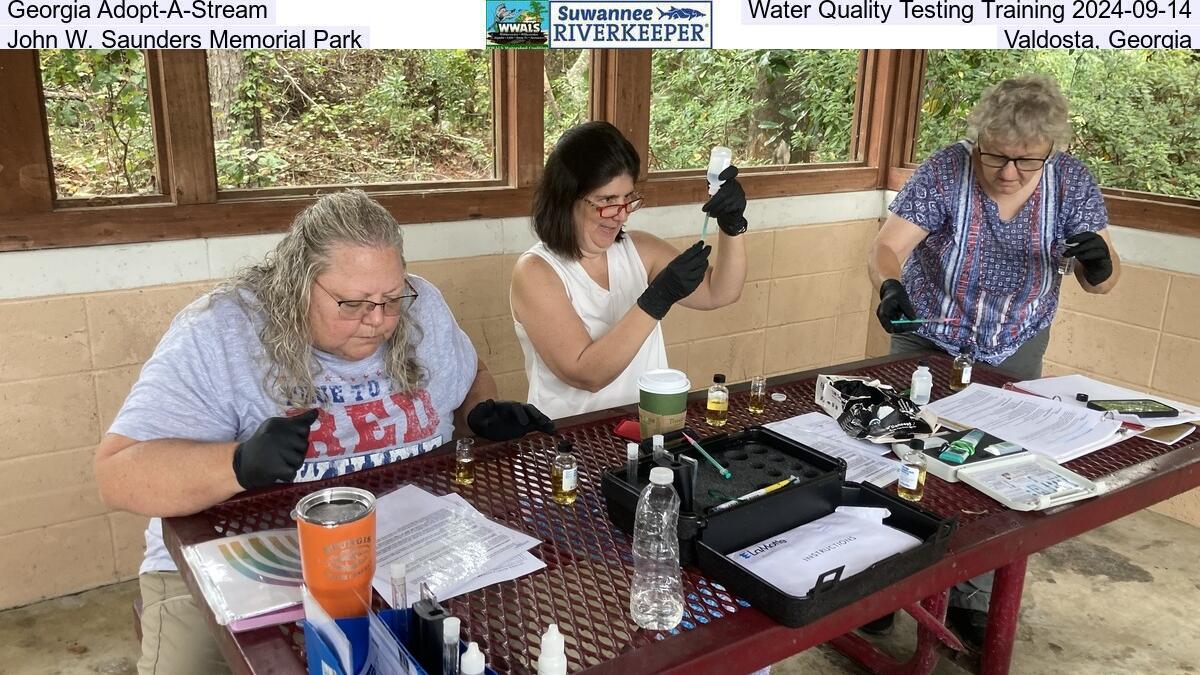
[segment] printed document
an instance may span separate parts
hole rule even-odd
[[[1094,410],[1066,405],[1061,402],[974,383],[962,391],[925,406],[943,419],[964,428],[976,428],[1050,458],[1060,464],[1126,439],[1120,422]]]
[[[806,596],[821,575],[843,566],[842,579],[850,577],[891,556],[917,547],[922,542],[908,533],[883,525],[881,521],[858,514],[837,512],[792,529],[727,555],[729,559],[786,593],[798,597]]]
[[[525,534],[491,521],[467,505],[436,496],[414,485],[407,485],[378,499],[376,505],[377,529],[377,561],[373,587],[384,597],[391,597],[390,566],[392,562],[405,561],[407,569],[408,598],[420,598],[420,583],[425,582],[439,599],[448,597],[448,593],[466,584],[495,565],[531,548],[541,542]]]
[[[1182,423],[1200,421],[1200,407],[1102,382],[1080,374],[1063,375],[1019,382],[1014,385],[1020,389],[1042,397],[1061,400],[1065,405],[1087,409],[1087,403],[1076,400],[1077,393],[1084,393],[1091,399],[1101,400],[1108,399],[1152,399],[1174,408],[1180,412],[1178,416],[1157,418],[1151,417],[1143,418],[1136,415],[1117,415],[1118,419],[1138,424],[1148,428],[1153,428],[1178,425]]]
[[[848,436],[835,419],[823,413],[812,412],[783,420],[766,424],[765,427],[828,455],[844,459],[847,464],[846,480],[856,482],[866,482],[882,487],[897,481],[900,461],[882,457],[889,452],[890,447],[885,444],[876,444]]]

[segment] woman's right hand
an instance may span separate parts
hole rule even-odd
[[[703,282],[708,266],[708,260],[712,247],[701,240],[672,260],[650,283],[637,302],[638,306],[656,320],[662,320],[672,305],[690,295]]]
[[[895,279],[886,279],[880,287],[880,302],[876,312],[881,325],[887,333],[900,333],[914,331],[917,325],[909,323],[897,324],[891,323],[895,320],[913,320],[917,318],[917,314],[902,283]]]

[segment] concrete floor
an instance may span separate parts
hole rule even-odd
[[[1043,552],[1031,559],[1012,671],[1022,675],[1143,673],[1159,675],[1200,672],[1200,530],[1162,515],[1144,511]],[[137,593],[136,582],[128,582],[0,613],[0,674],[56,675],[134,674],[138,648],[133,636],[130,606]],[[863,672],[833,650],[821,647],[788,659],[773,669],[774,675],[809,673],[856,673]],[[895,633],[881,644],[886,651],[902,656],[913,642],[914,622],[902,612]],[[944,660],[934,672],[938,675],[955,675],[965,671]]]

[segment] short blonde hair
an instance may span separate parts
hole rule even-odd
[[[1073,133],[1068,115],[1068,103],[1055,80],[1049,76],[1034,74],[1025,74],[1001,82],[985,90],[968,118],[968,137],[973,141],[984,140],[1007,144],[1027,144],[1033,141],[1050,142],[1053,150],[1063,150],[1070,145]]]

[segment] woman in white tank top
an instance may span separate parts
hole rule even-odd
[[[515,329],[523,351],[529,387],[528,401],[553,419],[637,401],[637,378],[647,370],[667,367],[665,344],[659,322],[675,302],[694,309],[716,309],[739,299],[746,275],[745,243],[739,236],[746,230],[745,195],[732,166],[722,174],[723,186],[702,208],[716,218],[721,231],[714,263],[709,267],[711,247],[699,241],[682,254],[651,233],[624,231],[629,214],[642,206],[642,197],[634,190],[641,163],[637,152],[615,127],[605,122],[589,122],[567,130],[550,154],[535,198],[533,222],[540,241],[519,259],[514,270],[510,297]]]

